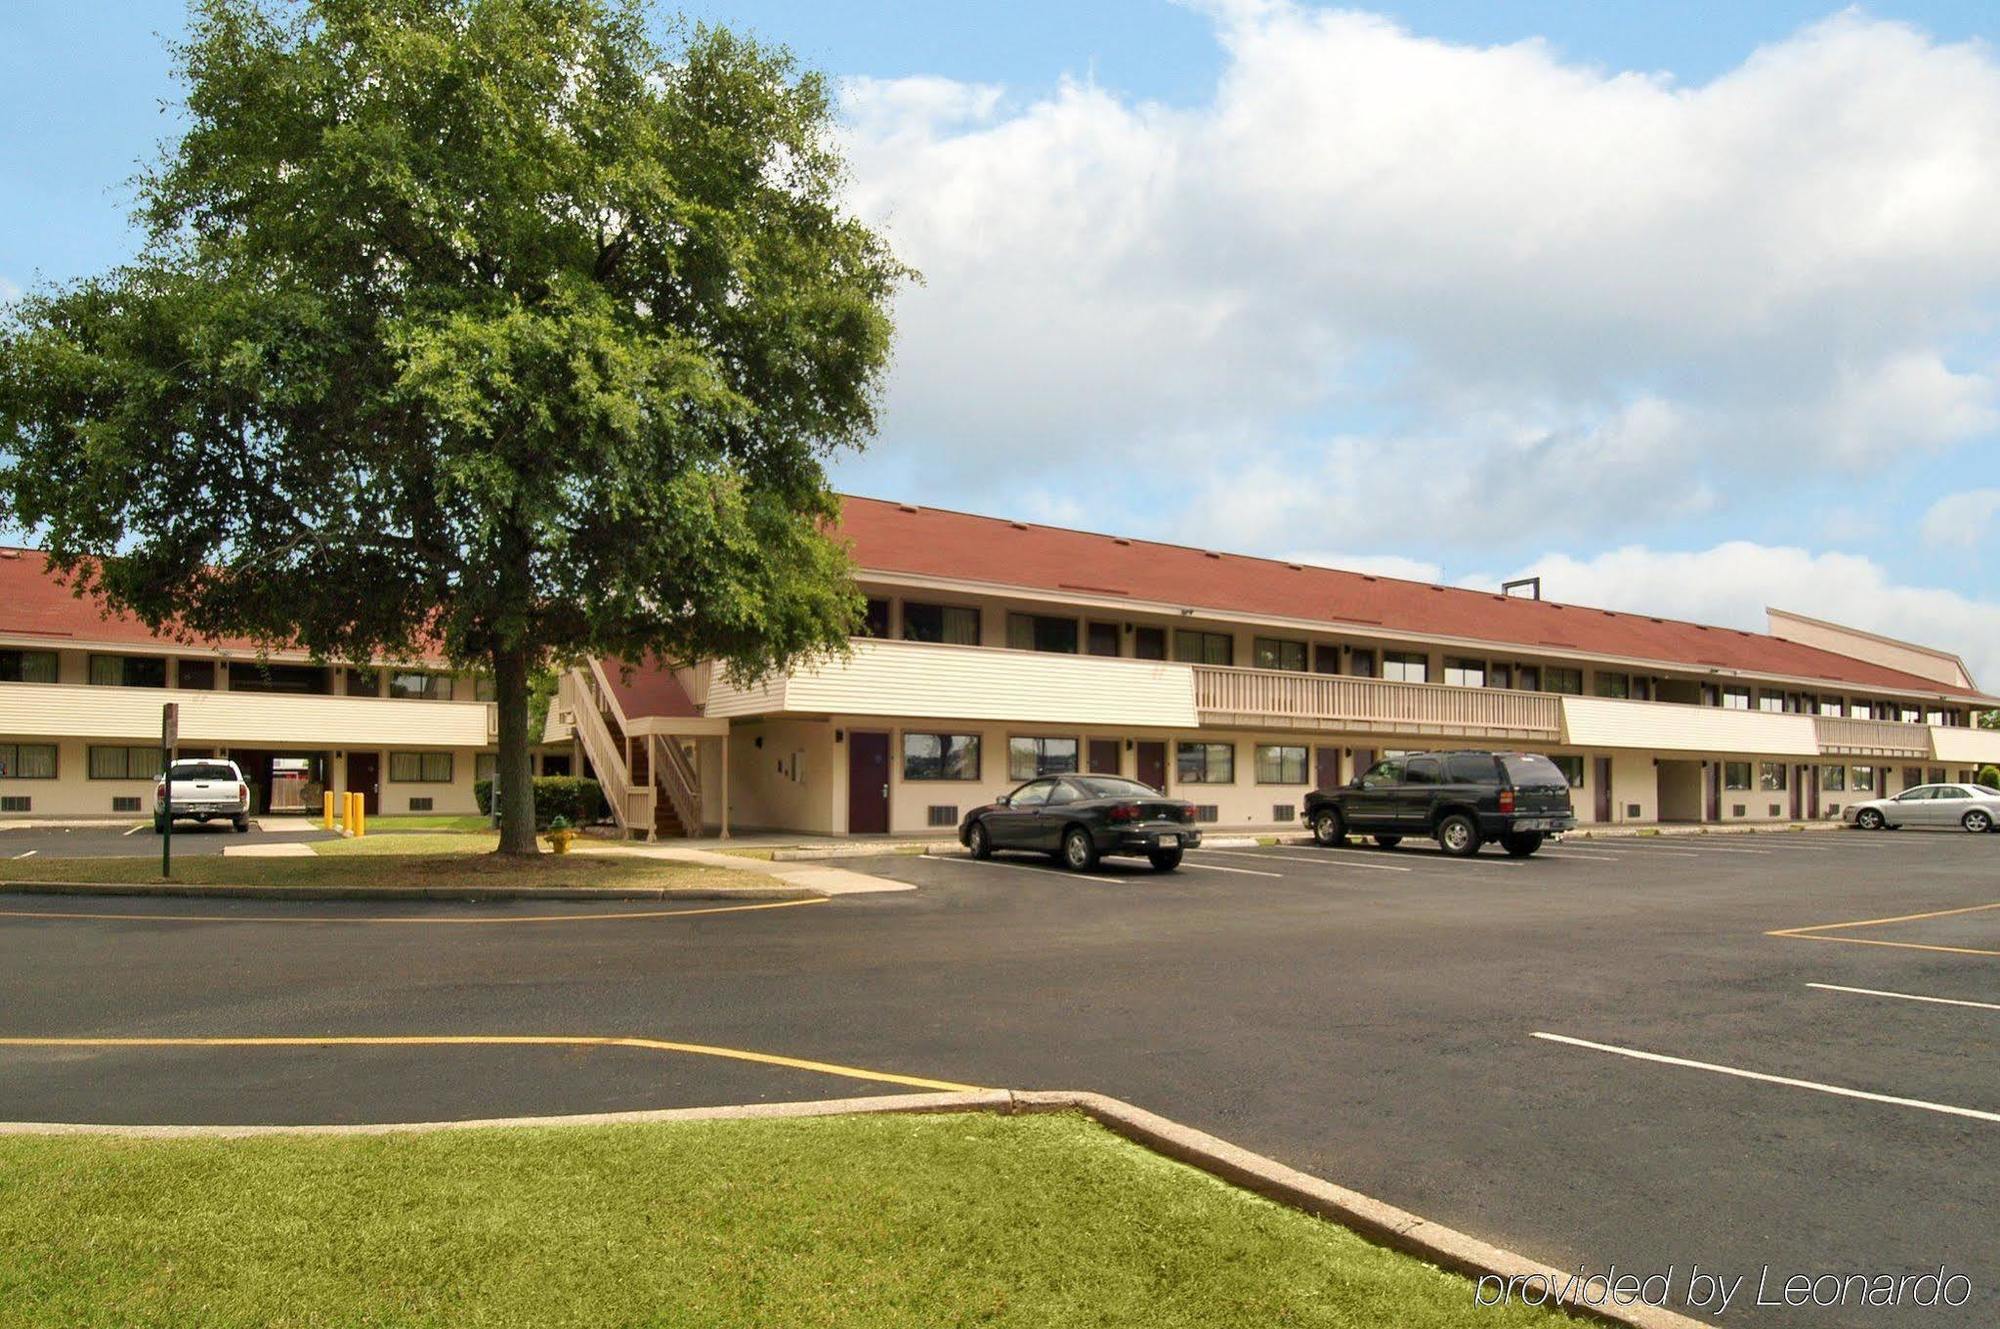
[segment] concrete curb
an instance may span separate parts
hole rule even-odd
[[[819,898],[825,893],[796,885],[732,888],[500,887],[275,887],[235,884],[46,882],[0,881],[0,895],[109,896],[325,901],[411,901],[604,900],[651,901],[674,900],[774,900]]]
[[[112,1136],[159,1139],[238,1138],[276,1135],[374,1135],[498,1128],[540,1128],[724,1120],[799,1119],[845,1115],[976,1112],[1011,1114],[1080,1113],[1125,1139],[1280,1204],[1340,1224],[1377,1243],[1472,1278],[1538,1276],[1560,1289],[1573,1275],[1305,1173],[1117,1099],[1091,1092],[983,1090],[959,1093],[926,1093],[782,1103],[561,1116],[399,1124],[267,1126],[130,1126],[45,1123],[0,1123],[0,1135]],[[1581,1317],[1636,1329],[1703,1329],[1702,1322],[1653,1305],[1597,1306],[1565,1303],[1560,1309]]]

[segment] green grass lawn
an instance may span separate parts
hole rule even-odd
[[[1073,1326],[1481,1326],[1570,1324],[1540,1312],[1475,1308],[1471,1283],[1148,1153],[1079,1118],[980,1115],[452,1132],[417,1136],[156,1141],[85,1137],[0,1137],[0,1316],[10,1326],[620,1326]]]
[[[488,832],[493,829],[488,817],[476,814],[458,815],[436,814],[396,814],[370,816],[364,829],[370,834],[412,831],[441,832]],[[321,821],[315,817],[313,825],[320,825]]]
[[[776,884],[757,874],[656,859],[544,854],[530,860],[500,859],[484,851],[492,849],[494,837],[439,833],[415,833],[316,843],[311,857],[260,858],[185,855],[174,859],[173,881],[205,885],[251,885],[275,887],[428,886],[438,887],[569,886],[738,890]],[[160,883],[158,856],[137,857],[0,859],[0,881]]]

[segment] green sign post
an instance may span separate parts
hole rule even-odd
[[[159,812],[162,822],[162,877],[171,877],[171,845],[173,822],[172,793],[172,768],[178,736],[178,703],[163,703],[161,754],[162,776],[162,798]]]

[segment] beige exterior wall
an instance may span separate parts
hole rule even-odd
[[[1976,684],[1957,655],[1776,609],[1767,609],[1768,627],[1771,635],[1935,680],[1951,689],[1972,689]]]
[[[836,826],[835,799],[844,803],[845,768],[836,766],[832,724],[821,721],[770,719],[733,725],[730,737],[730,818],[733,829],[781,829],[820,834],[832,833]],[[837,754],[844,763],[845,749]]]
[[[122,648],[59,648],[56,683],[0,683],[0,743],[55,744],[58,775],[53,779],[0,778],[0,797],[28,803],[0,811],[0,819],[144,816],[150,813],[153,780],[91,780],[89,750],[92,746],[158,749],[163,702],[178,703],[181,749],[217,755],[252,751],[323,758],[335,792],[345,791],[348,753],[375,752],[381,765],[380,814],[409,813],[411,800],[429,798],[432,812],[459,814],[477,811],[473,791],[479,753],[491,750],[491,706],[478,700],[479,681],[467,674],[451,679],[450,701],[386,697],[386,674],[367,695],[351,688],[357,676],[341,668],[331,670],[327,695],[289,695],[229,689],[229,670],[218,670],[215,689],[131,687],[89,684],[91,655],[116,655],[167,660],[168,682],[177,683],[182,662],[219,660],[213,653]],[[390,754],[400,751],[450,752],[453,779],[433,784],[392,780]],[[141,813],[117,809],[115,799],[139,798]],[[230,666],[239,673],[256,665],[239,657]],[[46,649],[46,644],[14,643],[24,649]]]

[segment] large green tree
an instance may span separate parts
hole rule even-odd
[[[710,657],[751,676],[840,645],[859,610],[844,553],[826,532],[836,505],[822,463],[870,436],[891,338],[888,304],[907,270],[841,203],[842,168],[826,83],[779,52],[719,29],[666,22],[634,0],[197,0],[175,59],[186,88],[185,131],[136,182],[144,248],[130,265],[19,301],[0,334],[0,500],[76,586],[185,637],[242,632],[340,660],[435,651],[491,671],[497,690],[505,852],[534,853],[526,724],[531,673],[592,652],[681,663]]]

